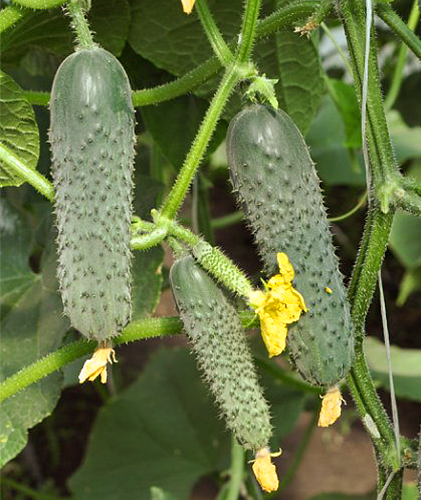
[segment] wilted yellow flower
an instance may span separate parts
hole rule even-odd
[[[319,427],[327,427],[334,423],[339,417],[341,413],[341,405],[343,400],[338,385],[328,390],[328,392],[324,396],[322,402],[322,406],[319,417],[318,424]]]
[[[195,0],[181,0],[182,6],[183,6],[183,10],[186,14],[190,14],[191,13],[194,6]]]
[[[249,296],[250,305],[253,307],[260,318],[262,337],[265,343],[270,357],[280,354],[286,348],[287,325],[299,320],[302,312],[307,310],[304,300],[301,294],[293,288],[292,283],[294,276],[294,271],[286,253],[277,253],[277,259],[280,273],[272,277],[267,284],[267,288],[266,292],[258,291],[253,291]]]
[[[93,381],[99,376],[101,377],[101,383],[106,383],[107,379],[107,363],[117,362],[116,361],[114,348],[113,350],[110,346],[104,345],[106,346],[99,346],[95,351],[91,358],[85,362],[79,375],[79,382],[82,383],[86,381],[86,380]]]
[[[279,456],[282,453],[281,450],[277,453],[270,453],[270,450],[267,448],[262,448],[256,453],[256,457],[253,462],[252,469],[254,473],[257,480],[264,491],[269,492],[276,491],[279,486],[279,481],[277,476],[276,469],[275,465],[271,463],[271,457]]]

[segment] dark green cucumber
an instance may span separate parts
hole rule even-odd
[[[132,192],[132,176],[135,138],[134,133],[135,120],[129,81],[123,67],[113,55],[100,48],[80,50],[69,56],[58,69],[53,84],[50,103],[51,119],[50,138],[52,154],[52,172],[56,192],[55,205],[59,262],[58,275],[64,310],[69,317],[73,326],[85,336],[100,341],[118,334],[131,319],[130,232]]]
[[[271,435],[269,409],[259,385],[252,360],[238,314],[223,292],[207,273],[189,256],[176,261],[171,268],[170,280],[175,301],[186,331],[191,341],[200,367],[222,411],[228,428],[232,430],[241,444],[255,452],[267,446]]]
[[[237,197],[243,208],[257,243],[267,277],[271,277],[278,272],[277,252],[285,252],[294,268],[295,274],[294,286],[303,296],[309,312],[302,314],[298,322],[288,326],[288,341],[289,351],[294,364],[306,380],[317,385],[332,386],[345,377],[350,368],[353,359],[354,345],[349,308],[342,276],[339,271],[317,175],[304,140],[298,129],[286,113],[257,104],[246,108],[234,117],[230,124],[226,141],[231,180]]]

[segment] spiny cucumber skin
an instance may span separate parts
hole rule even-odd
[[[170,280],[175,301],[186,331],[191,341],[200,367],[222,411],[228,428],[232,430],[241,444],[246,448],[256,451],[268,445],[271,434],[270,418],[268,405],[263,396],[257,377],[238,314],[223,292],[206,272],[189,256],[174,262],[170,272]]]
[[[285,252],[293,265],[295,273],[294,286],[303,296],[309,312],[302,314],[298,322],[288,326],[288,347],[293,362],[304,379],[315,385],[332,386],[345,377],[353,361],[354,343],[348,302],[333,245],[318,179],[315,169],[302,135],[286,113],[258,105],[254,105],[244,109],[231,122],[227,136],[227,152],[232,184],[252,229],[268,277],[278,273],[277,252]],[[325,288],[331,289],[331,295]]]
[[[50,139],[52,155],[52,172],[55,189],[55,209],[58,234],[57,240],[59,260],[58,275],[64,311],[69,317],[73,326],[85,336],[101,341],[119,334],[131,317],[130,229],[132,194],[132,176],[135,138],[134,131],[135,122],[129,81],[123,67],[113,55],[100,48],[79,50],[67,58],[58,69],[53,84],[50,105],[51,116]]]

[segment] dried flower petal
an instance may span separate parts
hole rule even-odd
[[[319,417],[318,424],[319,427],[327,427],[334,423],[339,417],[341,413],[341,405],[343,400],[339,389],[336,385],[328,391],[323,398],[322,402],[322,406]]]
[[[253,471],[257,480],[264,491],[269,492],[276,491],[279,486],[279,482],[276,471],[276,467],[271,461],[271,456],[279,456],[281,452],[271,454],[269,448],[262,448],[256,453],[256,457],[253,463],[252,468]]]
[[[85,362],[79,375],[79,382],[82,383],[86,381],[86,380],[93,381],[99,376],[101,377],[101,383],[106,383],[107,379],[107,363],[116,362],[115,353],[114,349],[108,346],[102,346],[97,348],[92,357]]]

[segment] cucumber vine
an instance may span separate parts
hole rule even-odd
[[[146,250],[172,238],[191,252],[207,271],[234,293],[246,298],[252,288],[249,278],[224,254],[178,222],[176,218],[203,159],[230,96],[240,82],[251,82],[259,73],[252,56],[255,43],[280,29],[296,27],[303,33],[313,30],[332,15],[337,15],[345,31],[351,70],[356,94],[361,105],[364,59],[366,14],[363,3],[352,0],[339,0],[336,11],[332,0],[300,0],[282,4],[269,16],[259,19],[260,0],[246,0],[239,40],[225,41],[205,0],[196,0],[196,10],[202,27],[214,52],[213,56],[183,76],[157,87],[133,91],[132,96],[134,106],[139,107],[160,103],[187,94],[222,70],[220,82],[173,185],[160,207],[152,211],[152,223],[133,217],[131,246],[133,250]],[[415,468],[416,453],[408,442],[402,438],[401,455],[397,455],[393,428],[374,386],[364,354],[365,323],[387,247],[394,215],[398,208],[421,217],[421,189],[400,172],[391,143],[380,80],[375,34],[372,34],[368,64],[369,69],[366,137],[370,159],[370,186],[367,218],[348,291],[355,334],[355,359],[346,381],[361,419],[365,424],[373,443],[378,467],[378,490],[386,489],[384,498],[391,500],[401,496],[403,466]],[[93,350],[95,342],[80,340],[67,345],[30,365],[0,383],[2,401]],[[182,325],[178,318],[167,317],[159,319],[145,319],[131,322],[113,342],[117,345],[137,340],[181,333]],[[31,185],[48,200],[54,200],[54,188],[49,180],[37,171],[30,168],[6,146],[0,145],[0,160],[16,175]],[[15,0],[0,12],[0,32],[10,30],[34,9],[48,9],[65,4],[64,0]],[[421,61],[421,40],[413,33],[414,21],[408,27],[396,14],[390,4],[380,1],[374,6],[378,15]],[[69,0],[67,8],[81,48],[90,48],[95,45],[80,1]],[[244,452],[234,442],[232,454],[232,480],[226,498],[238,498],[243,470]],[[25,91],[25,97],[32,104],[47,106],[50,97],[48,93]],[[243,326],[255,326],[258,322],[252,313],[241,313]],[[387,109],[395,99],[400,75],[386,102]],[[315,421],[314,417],[306,430],[305,441],[309,439]]]

